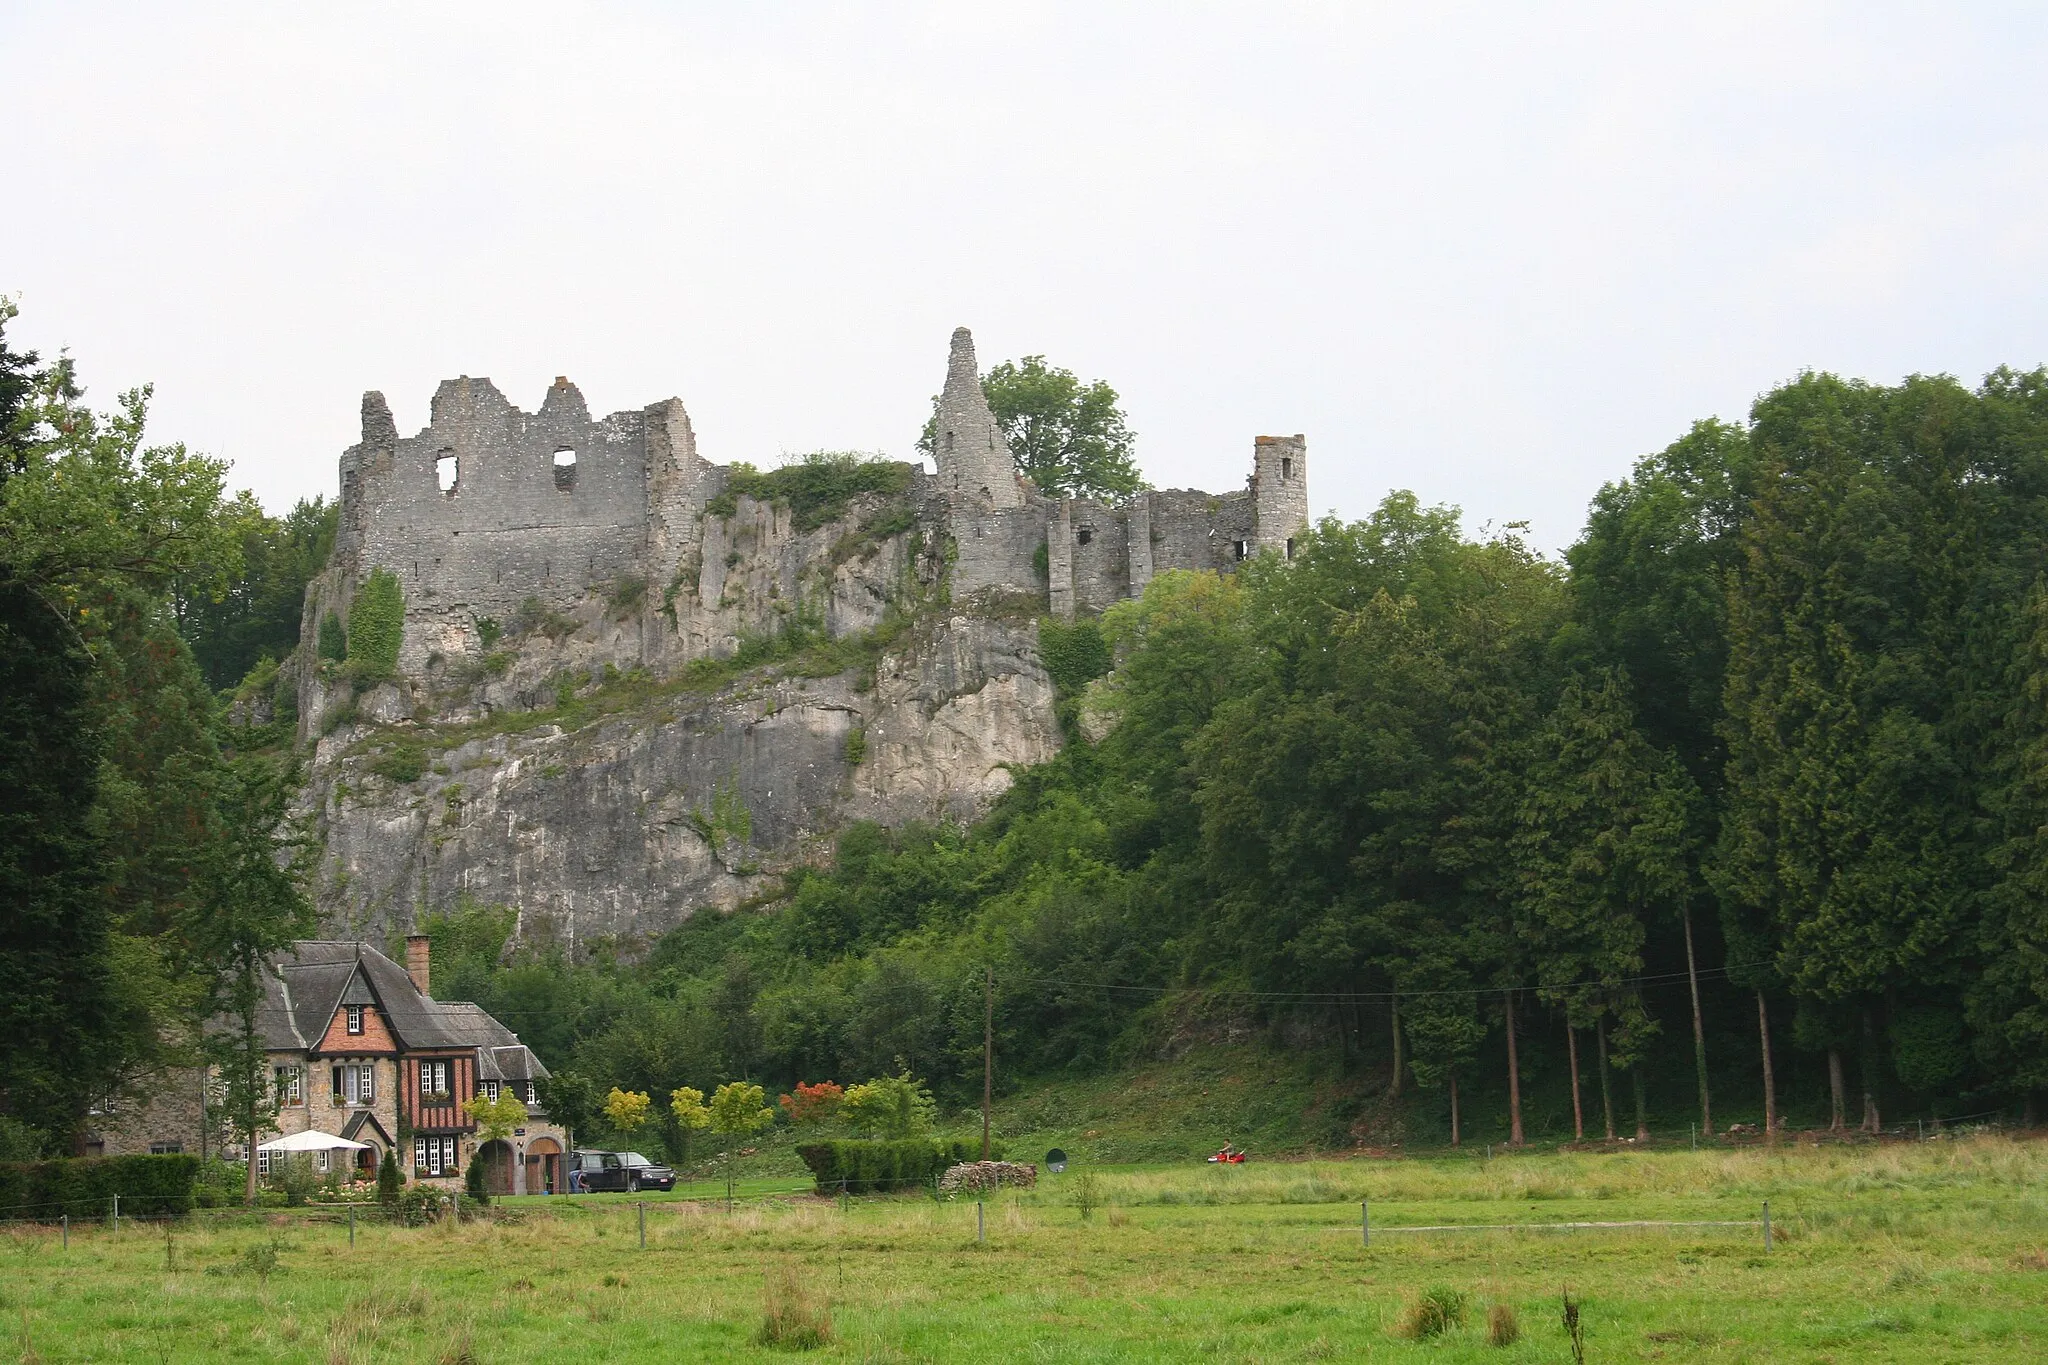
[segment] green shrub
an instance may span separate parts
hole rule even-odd
[[[382,1156],[377,1173],[377,1193],[379,1202],[387,1206],[395,1205],[399,1199],[403,1184],[403,1177],[393,1151],[387,1149]]]
[[[1076,694],[1091,681],[1109,672],[1112,662],[1111,651],[1097,621],[1090,619],[1067,623],[1048,617],[1039,622],[1039,653],[1049,676],[1063,695]]]
[[[503,635],[503,627],[494,617],[478,617],[475,622],[481,647],[488,653]]]
[[[624,575],[613,581],[608,594],[607,603],[609,611],[616,617],[628,617],[639,610],[646,598],[648,584],[645,578],[631,575]]]
[[[358,589],[350,608],[345,653],[351,673],[361,681],[380,681],[394,675],[403,635],[404,601],[399,579],[387,569],[376,567]]]
[[[439,1188],[425,1184],[417,1184],[402,1191],[386,1208],[391,1220],[412,1227],[423,1226],[436,1220],[445,1208],[448,1195]]]
[[[466,1194],[480,1206],[487,1206],[490,1198],[486,1183],[486,1164],[480,1156],[471,1161],[466,1169],[464,1180]]]
[[[0,1204],[22,1210],[15,1215],[50,1221],[67,1214],[74,1218],[103,1217],[111,1213],[113,1196],[119,1195],[123,1214],[183,1214],[191,1207],[200,1165],[197,1155],[162,1155],[50,1160],[0,1164]]]
[[[552,640],[558,640],[574,633],[578,627],[573,619],[542,602],[538,597],[528,597],[522,603],[511,624],[511,632],[522,635],[540,633]]]
[[[858,767],[864,759],[866,746],[865,727],[855,726],[849,731],[845,744],[844,754],[846,763],[851,767]]]
[[[840,517],[854,498],[871,494],[891,496],[906,492],[912,479],[912,466],[859,452],[819,451],[772,470],[763,471],[743,462],[730,467],[724,489],[706,505],[707,514],[726,518],[736,513],[739,496],[789,508],[796,531],[808,532]]]
[[[404,740],[392,745],[368,764],[370,771],[395,783],[404,784],[416,781],[426,772],[428,757],[425,747],[416,740]]]
[[[318,1191],[321,1182],[310,1155],[305,1153],[292,1153],[280,1162],[273,1158],[270,1179],[271,1186],[283,1194],[287,1207],[301,1207]]]
[[[941,1172],[957,1162],[981,1159],[979,1138],[946,1140],[916,1139],[901,1141],[835,1140],[798,1146],[796,1152],[813,1174],[818,1193],[837,1193],[843,1187],[850,1193],[894,1192],[929,1187]],[[990,1155],[999,1159],[1003,1154],[1002,1144],[994,1143]]]

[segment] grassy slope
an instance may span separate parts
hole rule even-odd
[[[790,1270],[800,1292],[830,1303],[835,1340],[815,1358],[856,1360],[1399,1360],[1552,1362],[1570,1359],[1555,1308],[1564,1286],[1583,1300],[1591,1361],[2008,1361],[2048,1355],[2048,1148],[1985,1139],[1894,1148],[1513,1157],[1494,1161],[1325,1162],[1224,1171],[1187,1164],[1095,1176],[1102,1205],[1083,1219],[1074,1174],[992,1204],[987,1246],[975,1244],[973,1206],[917,1200],[757,1202],[730,1216],[705,1204],[650,1203],[647,1251],[637,1248],[635,1209],[597,1199],[569,1209],[514,1209],[514,1222],[411,1230],[363,1226],[353,1251],[339,1223],[281,1216],[179,1231],[169,1270],[160,1229],[75,1229],[67,1251],[52,1231],[17,1230],[1,1248],[0,1323],[21,1359],[346,1361],[703,1360],[775,1358],[751,1340],[762,1318],[764,1273]],[[1749,1216],[1770,1195],[1780,1244],[1767,1256],[1754,1228],[1398,1235],[1393,1228],[1422,1223]],[[1436,1285],[1468,1295],[1473,1314],[1440,1341],[1413,1344],[1395,1334],[1404,1305]],[[1486,1346],[1478,1321],[1493,1303],[1515,1309],[1524,1339],[1506,1350]],[[1379,1236],[1360,1246],[1355,1197],[1370,1195]],[[280,1273],[252,1274],[249,1251],[277,1245]]]

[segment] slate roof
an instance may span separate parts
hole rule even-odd
[[[546,1078],[548,1071],[511,1031],[471,1002],[436,1002],[418,990],[406,969],[372,945],[355,941],[299,940],[271,960],[265,980],[266,999],[258,1018],[266,1049],[300,1052],[316,1048],[338,1008],[344,1004],[375,1004],[387,1022],[401,1051],[477,1050],[481,1078],[519,1080]]]

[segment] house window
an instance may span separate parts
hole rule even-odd
[[[420,1087],[423,1097],[446,1099],[449,1095],[449,1063],[444,1060],[434,1061],[424,1061],[419,1064]]]
[[[267,1177],[270,1173],[270,1152],[259,1150],[256,1154],[257,1166],[259,1177]]]
[[[484,1097],[491,1100],[495,1100],[500,1096],[501,1083],[496,1080],[483,1080],[481,1084],[481,1092]]]
[[[346,1007],[346,1031],[349,1036],[361,1036],[364,1032],[364,1007],[360,1005],[351,1005]]]
[[[536,1089],[533,1081],[529,1080],[523,1083],[524,1101],[527,1105],[537,1105]]]
[[[305,1101],[303,1067],[286,1065],[273,1068],[274,1092],[280,1105],[287,1107],[302,1106]]]
[[[338,1066],[333,1068],[333,1101],[336,1105],[357,1106],[374,1104],[375,1095],[375,1064]]]
[[[148,1148],[151,1155],[169,1155],[182,1154],[182,1142],[152,1142]]]
[[[320,1172],[325,1173],[329,1170],[330,1154],[328,1150],[321,1150],[315,1153],[315,1165]]]
[[[415,1138],[415,1175],[439,1176],[456,1174],[457,1168],[456,1139],[452,1136],[420,1136]]]

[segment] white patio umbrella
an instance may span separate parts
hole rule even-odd
[[[367,1150],[371,1146],[317,1130],[307,1130],[259,1144],[257,1150],[261,1152],[284,1153],[308,1152],[330,1150]]]

